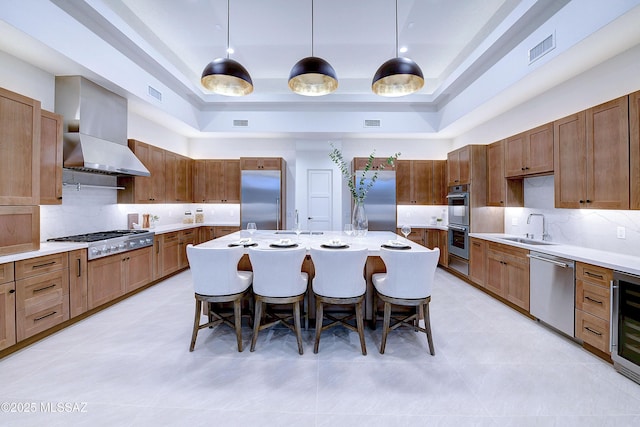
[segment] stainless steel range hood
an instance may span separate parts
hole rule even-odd
[[[63,143],[63,168],[112,175],[150,176],[150,172],[127,146],[127,100],[80,76],[60,76],[56,78],[55,99],[55,112],[64,116]]]

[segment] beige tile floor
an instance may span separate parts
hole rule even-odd
[[[0,426],[369,426],[640,426],[640,386],[615,372],[611,366],[583,350],[580,346],[523,316],[446,272],[438,271],[431,306],[436,357],[428,355],[425,335],[398,329],[389,338],[385,355],[379,355],[380,330],[367,330],[368,356],[361,356],[357,334],[338,327],[322,335],[319,354],[313,355],[313,329],[304,332],[305,355],[298,356],[294,334],[284,328],[262,332],[255,353],[249,352],[250,328],[244,328],[245,352],[237,353],[234,333],[227,327],[201,331],[194,353],[188,353],[192,319],[193,297],[188,270],[0,361]],[[25,407],[37,410],[29,413],[4,412]]]

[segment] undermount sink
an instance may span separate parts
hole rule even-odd
[[[498,239],[504,240],[531,245],[552,245],[553,243],[537,240],[519,237],[501,237]]]

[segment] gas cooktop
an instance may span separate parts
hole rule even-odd
[[[149,230],[114,230],[112,231],[106,231],[89,233],[63,237],[54,238],[48,239],[48,241],[65,242],[86,242],[86,243],[99,241],[111,239],[125,236],[129,236],[139,234],[149,233]]]
[[[55,238],[48,239],[48,241],[55,242],[73,242],[88,243],[88,260],[91,260],[107,256],[142,248],[153,245],[154,241],[154,233],[148,230],[115,230],[111,231],[105,231]]]

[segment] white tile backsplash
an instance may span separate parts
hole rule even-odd
[[[540,177],[524,179],[525,208],[506,208],[505,213],[505,232],[510,234],[521,235],[532,232],[536,238],[540,238],[542,222],[540,217],[532,216],[529,225],[526,221],[531,213],[543,213],[549,241],[584,247],[598,249],[612,252],[640,256],[640,211],[626,211],[583,209],[554,209],[554,180],[553,176]],[[617,238],[618,227],[623,227],[625,232],[625,239]]]
[[[447,206],[440,206],[436,205],[432,206],[423,206],[401,205],[397,205],[397,222],[398,228],[404,224],[417,227],[430,225],[434,217],[444,219],[440,225],[447,225]]]

